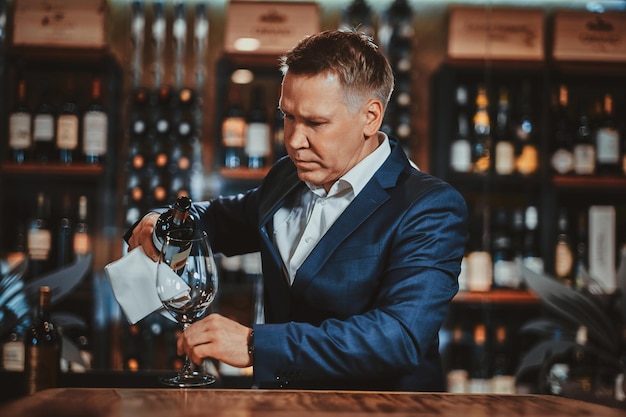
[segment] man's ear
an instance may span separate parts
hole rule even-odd
[[[380,129],[382,124],[384,115],[384,108],[380,100],[376,99],[371,99],[364,108],[366,120],[366,123],[364,127],[363,133],[365,137],[375,136]]]

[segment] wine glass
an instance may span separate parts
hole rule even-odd
[[[161,250],[157,267],[157,277],[156,281],[157,293],[165,308],[176,320],[182,327],[183,332],[193,323],[204,316],[209,306],[214,299],[218,288],[218,278],[216,265],[206,232],[197,230],[192,233],[186,230],[173,230],[167,233]],[[177,376],[162,378],[161,382],[167,385],[183,388],[204,386],[214,383],[216,379],[213,375],[206,374],[196,369],[194,364],[187,356],[183,366]]]

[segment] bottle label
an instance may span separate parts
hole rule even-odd
[[[48,256],[51,246],[51,233],[49,230],[41,229],[33,229],[29,231],[27,237],[27,242],[29,257],[34,260],[47,260]]]
[[[537,148],[532,145],[524,145],[521,153],[517,160],[517,168],[518,172],[524,175],[532,174],[537,171],[538,167],[538,155]]]
[[[51,142],[54,137],[54,119],[52,115],[44,114],[40,114],[35,117],[34,121],[34,125],[33,140],[43,142]]]
[[[222,126],[222,139],[224,147],[236,147],[243,148],[245,144],[247,122],[243,117],[230,117],[225,119],[224,120]]]
[[[501,260],[494,263],[493,276],[494,284],[500,287],[516,289],[520,287],[522,280],[519,268],[517,266],[515,260]]]
[[[78,142],[78,118],[74,115],[62,115],[58,117],[57,132],[57,147],[63,149],[76,149]]]
[[[269,152],[269,140],[270,134],[268,125],[264,123],[249,123],[247,133],[247,138],[245,146],[245,151],[248,156],[257,157],[261,157],[267,155]]]
[[[454,171],[459,172],[470,172],[471,168],[471,145],[468,140],[460,139],[455,141],[452,145],[451,152],[451,167]]]
[[[104,155],[106,152],[108,120],[107,115],[103,112],[92,111],[86,114],[83,121],[83,150],[86,155]]]
[[[86,233],[75,233],[73,239],[73,249],[75,254],[79,255],[83,255],[88,254],[90,250],[90,246],[89,235]]]
[[[574,261],[573,254],[570,248],[567,244],[563,243],[559,243],[556,247],[555,254],[555,274],[560,278],[567,277],[571,272],[573,267]]]
[[[25,347],[22,341],[17,340],[15,341],[9,341],[3,345],[3,366],[4,370],[11,371],[24,371]]]
[[[573,170],[574,162],[572,153],[565,149],[558,149],[553,155],[551,159],[551,164],[555,172],[562,175],[566,174]]]
[[[468,260],[467,283],[470,291],[490,291],[493,280],[493,265],[490,253],[485,251],[476,251],[468,254]]]
[[[602,128],[597,131],[596,142],[597,147],[596,152],[597,161],[601,164],[617,164],[619,160],[619,134],[617,130],[613,128]]]
[[[496,144],[495,155],[495,169],[497,173],[501,175],[505,175],[512,174],[515,169],[515,164],[514,147],[511,142],[505,141],[501,141]]]
[[[574,169],[577,174],[593,174],[595,170],[595,151],[593,145],[577,145],[574,149]]]
[[[10,116],[9,125],[9,147],[16,149],[25,149],[29,147],[31,143],[31,117],[28,113],[20,112],[18,113],[14,113]]]

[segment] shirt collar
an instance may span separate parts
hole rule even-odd
[[[361,191],[392,152],[387,135],[383,132],[379,132],[377,137],[383,139],[380,145],[371,153],[336,181],[327,194],[324,188],[307,182],[306,184],[311,191],[320,197],[324,197],[340,195],[352,188],[355,197]]]

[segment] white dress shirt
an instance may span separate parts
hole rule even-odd
[[[274,232],[274,243],[278,249],[289,276],[289,284],[292,284],[298,269],[331,226],[369,181],[391,153],[391,149],[388,138],[384,133],[380,133],[383,137],[383,142],[370,154],[335,182],[328,193],[321,187],[306,182],[307,187],[300,192],[292,194],[285,203],[275,214],[273,218]]]

